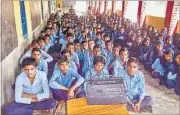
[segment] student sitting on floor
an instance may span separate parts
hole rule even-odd
[[[165,41],[164,48],[163,48],[165,51],[169,49],[173,49],[174,47],[173,43],[172,45],[173,39],[171,36],[168,36]]]
[[[140,48],[142,40],[141,36],[140,35],[136,37],[135,41],[132,45],[131,50],[130,48],[130,53],[131,55],[129,56],[134,57],[138,57],[140,54]]]
[[[129,55],[128,49],[124,47],[125,48],[121,48],[119,52],[119,54],[120,58],[114,62],[113,73],[114,76],[118,76],[118,73],[121,71],[123,71],[127,69],[127,63]]]
[[[36,61],[37,65],[37,69],[40,71],[42,71],[46,73],[47,75],[48,71],[48,64],[46,60],[45,62],[45,60],[41,58],[41,50],[38,48],[33,48],[32,51],[32,59],[33,57]]]
[[[74,61],[72,61],[72,57],[71,53],[68,49],[64,49],[61,53],[62,57],[67,58],[69,66],[69,68],[73,69],[76,73],[77,71],[77,67]],[[54,70],[58,69],[58,64],[56,63],[54,67]]]
[[[138,110],[142,109],[147,106],[151,106],[154,102],[152,98],[149,96],[145,96],[145,83],[144,76],[142,72],[138,70],[139,66],[139,62],[137,58],[133,57],[132,57],[128,59],[127,66],[127,71],[117,73],[120,74],[118,75],[123,77],[125,83],[127,98],[127,109],[130,111],[140,111]]]
[[[80,85],[84,82],[84,78],[81,76],[76,72],[73,69],[69,68],[68,60],[66,58],[62,57],[57,61],[58,67],[60,69],[55,70],[50,80],[49,85],[51,89],[53,97],[55,100],[59,101],[56,108],[56,113],[57,113],[61,112],[62,104],[68,100],[69,99],[71,99],[75,97],[79,98],[84,96],[84,95],[81,91]]]
[[[73,60],[76,64],[77,68],[80,68],[80,64],[78,55],[77,54],[74,50],[74,44],[71,42],[70,41],[67,45],[67,49],[71,52],[72,58],[72,62]]]
[[[40,44],[40,49],[46,52],[47,52],[50,47],[47,45],[46,45],[44,37],[39,37],[38,40],[39,46]]]
[[[147,57],[148,51],[149,53],[152,49],[150,42],[150,38],[146,37],[147,38],[144,38],[143,42],[140,46],[140,54],[138,58],[140,62],[146,63],[145,62],[146,59],[147,61]]]
[[[156,59],[157,58],[161,57],[162,55],[163,57],[163,41],[162,40],[158,40],[155,42],[155,46],[147,55],[147,60],[145,62],[144,66],[146,70],[150,71],[152,70],[151,66],[152,68],[152,65]]]
[[[36,60],[30,57],[26,57],[22,62],[24,72],[23,72],[17,77],[15,85],[15,101],[7,105],[3,110],[3,114],[6,115],[32,115],[34,110],[47,110],[55,107],[56,103],[55,100],[49,98],[50,96],[49,88],[46,74],[44,72],[37,70],[37,65]]]
[[[101,78],[109,78],[109,74],[107,70],[105,68],[104,70],[105,60],[103,56],[96,56],[95,58],[94,56],[93,65],[94,67],[88,70],[85,75],[85,80],[89,80],[91,76],[92,79]]]
[[[180,53],[180,39],[177,43],[177,45],[173,48],[174,52],[175,56],[176,55]]]
[[[107,40],[105,43],[105,48],[103,48],[102,53],[103,56],[107,57],[110,52],[112,52],[113,45],[111,40]]]
[[[27,57],[31,57],[32,53],[32,49],[35,48],[40,48],[39,43],[38,45],[38,40],[33,40],[31,44],[31,48],[22,56],[19,62],[21,64],[23,59]],[[41,58],[42,58],[48,62],[48,63],[52,61],[53,60],[52,56],[51,56],[45,52],[46,51],[41,50]]]
[[[152,65],[152,77],[155,78],[159,78],[160,80],[159,84],[161,85],[165,85],[166,79],[166,74],[165,76],[167,69],[171,66],[173,59],[173,57],[174,53],[172,49],[168,49],[170,50],[165,51],[163,56],[159,58],[156,59]]]
[[[119,59],[119,52],[121,48],[122,47],[118,44],[114,44],[113,47],[112,53],[111,51],[107,57],[106,56],[107,60],[107,63],[106,61],[105,67],[109,72],[111,75],[112,71],[113,73],[112,68],[114,64],[114,61]]]
[[[177,73],[176,78],[175,89],[175,93],[178,95],[180,95],[180,52],[176,57],[176,62],[178,66],[177,67]]]
[[[85,74],[88,70],[89,69],[93,67],[93,61],[95,56],[101,56],[101,51],[102,53],[101,48],[101,46],[97,44],[97,45],[94,46],[93,50],[93,54],[90,55],[89,52],[84,54],[84,62],[82,70],[82,75],[85,76]]]
[[[178,76],[178,72],[180,72],[180,54],[178,54],[175,59],[175,61],[173,65],[173,68],[172,69],[168,71],[166,84],[167,88],[174,88],[175,86],[175,84],[179,84],[180,86],[180,83],[179,83],[175,80],[179,79],[180,76]]]
[[[86,72],[85,77],[85,81],[87,80],[94,79],[102,78],[101,79],[103,78],[105,79],[109,78],[109,74],[107,70],[104,68],[105,62],[105,60],[103,56],[96,56],[95,58],[94,56],[93,64],[93,68],[90,69]],[[84,84],[84,89],[85,91],[87,86],[86,82]]]

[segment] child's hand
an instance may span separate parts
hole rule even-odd
[[[74,91],[70,89],[68,93],[68,99],[70,99],[74,97]]]
[[[140,104],[142,103],[139,102],[137,103],[136,103],[134,107],[135,109],[135,111],[139,111],[140,109]]]

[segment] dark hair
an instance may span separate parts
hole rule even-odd
[[[105,60],[103,56],[95,56],[93,61],[93,65],[94,65],[100,62],[104,64],[105,64]]]
[[[91,39],[87,41],[90,42],[92,41],[95,42],[93,39]]]
[[[70,46],[74,46],[73,42],[69,42],[67,45],[67,47]]]
[[[31,45],[38,44],[38,40],[36,39],[34,40],[32,40]]]
[[[70,37],[68,36],[73,37],[73,34],[71,33],[67,33],[66,37]]]
[[[74,42],[74,44],[80,44],[80,41],[77,39],[75,39]]]
[[[44,40],[44,37],[42,36],[39,36],[37,39],[39,43],[40,40]]]
[[[135,57],[130,57],[128,60],[127,65],[129,65],[129,64],[134,62],[135,63],[139,66],[139,60]]]
[[[67,49],[64,49],[61,53],[61,55],[65,55],[63,54],[68,53],[71,55],[71,52]]]
[[[98,49],[96,48],[101,49],[101,46],[98,44],[96,44],[93,49]]]
[[[113,48],[121,48],[121,45],[117,44],[119,43],[114,43]]]
[[[150,41],[150,38],[149,37],[145,37],[143,41],[144,44],[146,41]]]
[[[32,51],[33,54],[35,51],[42,53],[41,52],[40,48],[33,48]]]
[[[69,63],[68,62],[67,58],[62,56],[61,58],[60,56],[60,58],[57,62],[58,65],[64,63],[65,62]]]
[[[24,58],[22,62],[22,66],[24,67],[28,65],[32,65],[36,67],[37,65],[37,63],[35,59],[31,57],[28,57]]]
[[[124,47],[120,49],[119,53],[126,51],[128,52],[128,48],[126,47]]]
[[[166,55],[171,54],[174,56],[174,51],[171,49],[169,49],[165,51],[164,54],[164,55],[168,54]]]
[[[111,43],[111,40],[108,40],[104,43],[106,44]]]
[[[50,35],[46,34],[45,34],[44,38],[49,37],[50,39]]]
[[[82,44],[87,43],[87,41],[85,40],[80,43]]]

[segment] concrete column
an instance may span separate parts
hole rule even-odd
[[[169,30],[168,34],[171,35],[173,34],[179,19],[180,13],[179,15],[180,9],[180,1],[174,1],[174,4],[172,9],[171,18],[169,25]]]

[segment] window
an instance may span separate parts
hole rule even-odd
[[[26,15],[25,8],[24,1],[20,1],[19,4],[20,2],[20,7],[21,21],[22,25],[23,35],[25,38],[27,35],[27,26]]]

